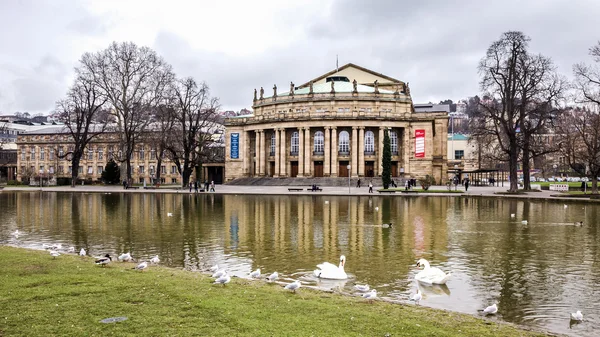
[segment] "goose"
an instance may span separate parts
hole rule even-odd
[[[219,270],[211,275],[212,278],[219,278],[228,273],[226,271],[225,269],[220,269],[222,270]]]
[[[231,277],[226,273],[225,274],[218,278],[214,281],[214,284],[222,284],[224,285],[230,282],[231,281]]]
[[[158,264],[160,261],[159,257],[157,256],[159,255],[155,255],[150,261],[150,263],[154,264]]]
[[[301,282],[298,280],[297,280],[293,282],[288,284],[284,287],[284,289],[293,291],[295,293],[297,289],[299,289],[301,286]]]
[[[383,225],[382,223],[382,228],[391,228],[393,224],[391,223],[384,223]]]
[[[570,319],[574,321],[583,321],[583,314],[579,310],[575,313],[571,313],[570,315]]]
[[[139,264],[135,267],[133,269],[142,271],[148,267],[148,263],[144,261],[144,262],[139,263]]]
[[[172,217],[173,215],[173,213],[169,212],[167,214],[168,217]]]
[[[252,278],[259,278],[261,274],[261,269],[259,268],[255,270],[256,271],[251,272],[249,276]]]
[[[325,262],[316,266],[320,269],[314,270],[314,275],[319,278],[330,279],[347,279],[348,277],[344,269],[346,259],[344,255],[340,256],[340,262],[338,267],[328,262]]]
[[[416,305],[418,305],[420,300],[422,299],[422,295],[419,288],[418,290],[417,288],[417,293],[411,296],[410,300],[415,302]]]
[[[526,220],[522,220],[521,223],[525,225],[529,224],[528,223],[528,221]]]
[[[487,307],[483,310],[483,314],[486,315],[491,315],[496,314],[498,310],[497,305],[495,302],[493,305]]]
[[[218,269],[219,271],[219,266],[220,265],[216,264],[215,265],[209,268],[209,271],[213,272],[213,273],[217,271]]]
[[[278,278],[278,272],[273,272],[272,274],[267,277],[267,281],[269,282],[273,282],[277,280]]]
[[[68,248],[68,253],[74,253],[75,251],[75,247],[72,246]]]
[[[106,256],[100,258],[95,261],[95,264],[104,266],[108,264],[112,261],[112,257],[108,254],[104,255]]]
[[[85,256],[86,254],[86,250],[83,248],[82,247],[79,253],[80,256]]]
[[[125,262],[128,262],[132,260],[132,257],[130,253],[128,252],[126,253],[124,253],[118,256],[118,260]]]
[[[355,289],[361,292],[368,292],[370,289],[369,284],[361,285],[358,284],[354,286]]]
[[[428,285],[435,284],[445,284],[451,276],[450,272],[447,274],[436,267],[431,267],[428,261],[424,259],[419,259],[416,265],[419,267],[423,266],[425,268],[415,275],[415,279],[420,282]]]
[[[55,258],[61,255],[60,253],[54,250],[52,250],[51,249],[50,254],[53,258]]]
[[[578,221],[580,222],[575,222],[574,225],[577,226],[583,226],[583,221]]]
[[[376,289],[372,289],[371,291],[366,293],[362,295],[362,297],[371,302],[377,298],[377,293]]]

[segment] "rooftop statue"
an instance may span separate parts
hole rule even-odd
[[[375,80],[374,83],[374,91],[377,95],[379,93],[378,86],[378,80]]]
[[[261,87],[260,90],[260,97],[261,101],[263,99],[264,91],[263,87]]]
[[[292,82],[290,82],[290,90],[289,95],[293,96],[294,94],[294,83]]]
[[[257,99],[257,91],[258,90],[254,89],[254,93],[253,100],[256,101]]]
[[[313,82],[311,82],[313,81],[309,82],[309,94],[313,94]]]
[[[336,82],[332,81],[330,82],[331,84],[331,93],[335,93],[334,83]]]
[[[355,92],[356,94],[357,90],[357,81],[354,79],[352,83],[353,83],[353,92]]]
[[[277,95],[277,88],[276,83],[273,88],[274,93],[273,96],[276,97]]]

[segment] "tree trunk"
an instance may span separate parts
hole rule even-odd
[[[511,138],[509,142],[510,149],[509,162],[509,179],[510,185],[509,192],[514,193],[518,192],[518,174],[517,170],[518,160],[518,146],[516,138]]]
[[[597,194],[598,192],[598,181],[597,174],[593,174],[595,175],[592,178],[592,194]]]
[[[155,178],[155,184],[160,184],[161,178],[161,167],[162,161],[161,156],[158,156],[157,161],[156,173]]]
[[[530,175],[530,146],[529,141],[527,137],[526,136],[524,141],[523,148],[522,158],[523,180],[523,185],[524,190],[528,191],[531,190]]]
[[[71,182],[71,186],[73,189],[76,185],[78,174],[80,161],[81,155],[77,155],[73,154],[72,161],[72,169],[71,176],[72,180]]]

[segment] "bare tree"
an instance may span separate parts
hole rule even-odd
[[[66,98],[57,102],[56,111],[56,115],[59,120],[64,123],[66,128],[72,139],[73,143],[72,150],[66,153],[61,157],[71,156],[72,174],[71,187],[75,187],[78,174],[80,161],[86,148],[93,139],[105,131],[107,124],[106,122],[95,123],[106,101],[102,94],[101,90],[94,81],[93,77],[83,69],[76,69],[76,77],[74,85],[68,91]]]
[[[174,81],[170,89],[170,110],[173,115],[174,128],[166,149],[169,157],[174,161],[183,177],[183,187],[187,184],[195,166],[201,163],[202,156],[208,143],[212,142],[212,136],[216,128],[216,121],[219,102],[217,98],[211,97],[208,86],[204,83],[198,85],[192,77]]]
[[[151,148],[151,156],[153,155],[157,162],[155,177],[154,176],[155,182],[160,182],[162,171],[161,173],[162,162],[165,156],[167,148],[172,137],[175,122],[174,118],[174,114],[171,108],[166,103],[160,104],[155,108],[153,121],[144,137],[144,142],[148,144]]]
[[[501,156],[507,159],[509,168],[510,192],[518,192],[518,173],[517,168],[520,151],[523,146],[520,133],[525,121],[541,119],[537,114],[541,113],[539,104],[545,104],[548,100],[545,95],[549,80],[553,75],[553,67],[550,60],[540,55],[531,55],[528,51],[528,43],[530,39],[521,32],[510,31],[503,34],[499,40],[493,43],[488,49],[485,57],[480,61],[479,70],[482,77],[480,85],[487,99],[481,99],[479,113],[483,122],[479,124],[480,130],[473,130],[474,134],[493,135],[501,152]]]
[[[95,83],[101,88],[111,106],[116,118],[121,151],[121,155],[117,160],[126,164],[121,176],[131,181],[131,158],[136,145],[142,136],[151,120],[152,111],[157,102],[162,98],[165,89],[173,79],[173,74],[170,66],[149,47],[139,47],[135,44],[130,42],[118,43],[114,42],[106,49],[93,54],[89,53],[84,54],[81,60],[82,68],[93,74]]]

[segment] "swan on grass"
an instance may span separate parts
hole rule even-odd
[[[575,313],[571,313],[570,315],[570,319],[574,321],[583,321],[583,314],[579,310]]]
[[[328,262],[325,262],[316,266],[320,269],[314,270],[314,275],[319,278],[328,279],[337,279],[341,280],[349,278],[344,270],[346,259],[344,255],[340,256],[340,261],[339,266],[335,266],[335,265]]]
[[[486,315],[491,315],[496,314],[498,310],[497,305],[495,302],[493,305],[487,307],[483,310],[483,314]]]
[[[424,259],[419,259],[416,265],[419,267],[423,266],[424,269],[415,275],[415,280],[428,285],[436,284],[440,285],[445,284],[451,276],[450,272],[447,274],[436,267],[431,267],[428,261]]]

